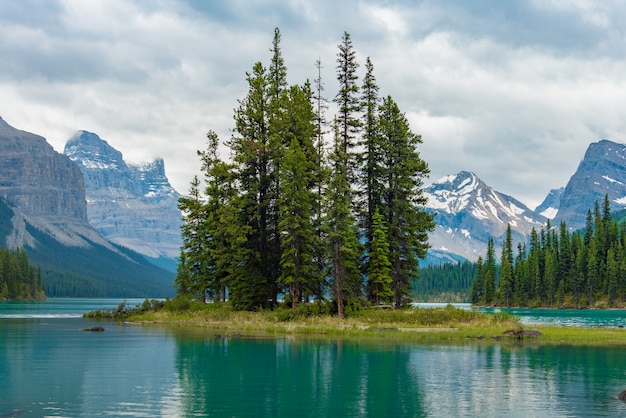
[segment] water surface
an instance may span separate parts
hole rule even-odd
[[[475,341],[450,344],[419,344],[384,340],[377,342],[339,339],[223,337],[201,330],[177,327],[119,326],[115,323],[87,321],[74,313],[81,301],[53,301],[50,312],[43,308],[47,304],[0,304],[0,415],[88,417],[95,416],[208,416],[267,417],[298,416],[307,417],[342,416],[530,417],[626,416],[626,405],[613,397],[626,387],[626,346],[603,348],[502,344]],[[114,308],[121,302],[115,300],[84,301],[93,311],[100,302]],[[80,329],[97,324],[106,328],[102,333],[84,332]]]

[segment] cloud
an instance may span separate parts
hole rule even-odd
[[[408,116],[414,131],[423,135],[422,155],[430,165],[431,180],[463,170],[473,171],[488,184],[535,207],[551,189],[564,185],[573,173],[589,143],[604,138],[625,142],[626,112],[621,104],[626,92],[624,49],[626,44],[621,24],[626,17],[619,1],[471,1],[329,1],[279,0],[227,1],[163,0],[156,1],[108,0],[25,0],[18,2],[0,2],[0,115],[13,126],[45,136],[59,152],[73,132],[82,128],[97,133],[134,162],[164,157],[168,175],[178,190],[184,193],[199,167],[195,151],[204,147],[206,132],[211,128],[227,139],[233,126],[233,110],[247,91],[245,75],[257,60],[268,64],[274,27],[281,28],[283,52],[291,84],[316,79],[315,61],[321,58],[326,95],[332,100],[336,92],[335,67],[337,46],[344,31],[350,32],[363,73],[365,58],[371,56],[382,95],[391,95]]]

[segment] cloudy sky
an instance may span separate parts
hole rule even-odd
[[[516,197],[533,209],[551,189],[566,185],[590,143],[605,138],[626,144],[626,40],[622,22],[626,21],[626,7],[622,0],[471,0],[381,0],[377,1],[297,0],[0,0],[0,116],[13,127],[42,135],[60,153],[69,137],[77,130],[93,131],[123,153],[126,161],[141,162],[163,156],[170,182],[183,194],[200,167],[195,151],[204,148],[206,132],[211,128],[227,139],[233,126],[233,110],[247,92],[245,74],[258,61],[268,64],[274,27],[279,27],[290,84],[316,78],[315,60],[321,59],[327,98],[336,95],[335,58],[343,31],[350,33],[362,71],[366,57],[372,58],[382,95],[391,95],[409,118],[413,131],[423,136],[421,154],[431,167],[430,181],[464,170],[472,171],[496,190]]]

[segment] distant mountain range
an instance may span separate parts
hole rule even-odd
[[[88,289],[88,294],[96,296],[113,296],[121,286],[126,288],[122,296],[171,294],[177,257],[179,253],[181,216],[176,205],[180,196],[168,182],[163,160],[137,165],[127,164],[120,152],[93,133],[81,131],[68,140],[63,155],[56,152],[42,137],[13,128],[0,118],[0,212],[5,214],[0,222],[0,241],[9,247],[24,247],[33,262],[41,264],[49,285],[56,295],[71,295],[72,289]],[[587,211],[608,194],[613,211],[626,208],[626,145],[603,140],[591,144],[567,185],[550,191],[543,202],[533,210],[514,198],[491,188],[473,173],[464,171],[439,179],[424,189],[428,202],[426,209],[435,214],[436,228],[429,236],[431,247],[424,264],[473,260],[485,255],[488,238],[494,237],[498,257],[507,226],[511,225],[515,243],[527,240],[532,228],[541,229],[550,218],[553,226],[564,220],[570,229],[583,228]]]
[[[137,253],[112,243],[100,234],[88,221],[83,174],[71,159],[53,150],[43,137],[13,128],[0,117],[0,211],[3,215],[0,224],[0,242],[8,248],[19,247],[24,248],[31,262],[40,265],[48,296],[84,296],[161,297],[173,294],[173,284],[174,274],[159,268]]]
[[[532,228],[539,230],[551,219],[551,224],[556,227],[563,220],[570,230],[584,228],[587,210],[593,210],[596,201],[601,204],[608,193],[612,212],[626,208],[626,146],[607,140],[602,140],[590,145],[578,167],[566,186],[551,190],[541,204],[534,211],[510,196],[497,192],[483,182],[473,173],[463,172],[438,180],[424,189],[428,199],[427,210],[435,213],[436,229],[428,236],[432,247],[424,264],[430,264],[463,259],[474,261],[480,256],[485,256],[488,237],[494,237],[498,258],[507,225],[511,225],[514,242],[526,241]]]
[[[87,204],[87,219],[104,237],[117,244],[131,249],[147,257],[153,262],[175,272],[182,241],[181,234],[182,216],[177,206],[180,195],[170,184],[165,173],[164,160],[158,159],[149,163],[134,165],[125,162],[121,153],[95,134],[85,131],[78,131],[65,145],[64,154],[77,164],[84,176]]]
[[[428,236],[431,247],[426,263],[438,263],[445,261],[466,259],[472,261],[485,254],[488,238],[493,237],[497,247],[501,244],[506,232],[507,224],[511,225],[514,242],[525,240],[533,228],[540,229],[546,222],[546,218],[527,207],[516,199],[496,191],[488,186],[473,173],[464,171],[455,175],[447,176],[435,182],[424,190],[428,200],[427,209],[435,214],[436,229]]]

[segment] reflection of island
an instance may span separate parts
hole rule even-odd
[[[176,360],[181,392],[181,408],[183,415],[292,416],[304,413],[308,416],[455,416],[462,415],[473,416],[481,410],[487,416],[499,416],[504,411],[510,411],[512,416],[531,416],[542,410],[555,415],[589,416],[598,412],[595,402],[598,393],[606,393],[606,398],[615,397],[623,384],[616,378],[626,366],[626,361],[616,348],[480,344],[457,345],[395,344],[297,339],[268,339],[196,337],[190,339],[179,334]]]
[[[183,397],[181,402],[184,415],[205,414],[219,416],[296,416],[300,413],[310,416],[423,416],[417,378],[409,368],[410,348],[363,346],[357,343],[336,341],[331,342],[291,339],[252,339],[243,337],[238,339],[214,338],[178,339],[177,366]]]

